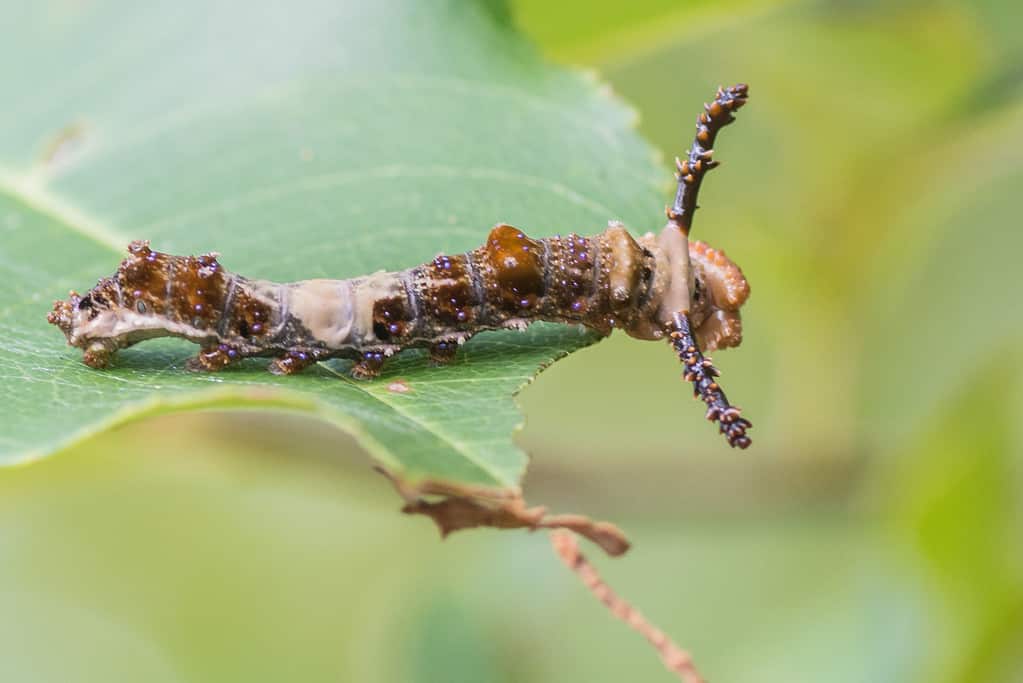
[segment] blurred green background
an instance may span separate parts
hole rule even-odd
[[[677,361],[663,347],[616,336],[556,364],[520,395],[528,423],[518,440],[533,456],[526,498],[621,524],[636,546],[620,561],[593,556],[610,582],[690,651],[712,682],[838,681],[1023,682],[1023,318],[1018,311],[1018,257],[1023,250],[1017,201],[1023,186],[1023,24],[1013,0],[784,2],[775,0],[601,2],[518,0],[507,7],[515,22],[555,61],[593,69],[636,109],[641,132],[669,159],[687,146],[699,104],[720,84],[749,81],[752,101],[717,146],[723,165],[704,186],[695,235],[727,251],[753,283],[742,348],[716,356],[726,390],[755,423],[753,449],[735,453],[723,445],[678,377]],[[145,680],[572,681],[671,680],[644,642],[609,616],[554,558],[543,535],[482,530],[439,541],[429,522],[397,515],[398,499],[346,437],[303,418],[214,413],[164,417],[122,427],[57,457],[0,475],[0,680]]]

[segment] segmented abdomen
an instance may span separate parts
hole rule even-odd
[[[468,253],[439,256],[427,264],[396,273],[381,273],[348,281],[350,306],[337,299],[338,308],[352,315],[348,339],[331,338],[332,344],[363,348],[377,346],[402,347],[441,340],[461,340],[479,331],[541,320],[582,323],[605,332],[616,326],[628,328],[651,293],[654,270],[654,255],[640,247],[621,226],[615,225],[592,239],[574,235],[533,240],[514,227],[501,224],[493,229],[484,245]],[[319,324],[321,341],[328,341]],[[295,286],[304,288],[310,285],[298,282]],[[346,286],[338,281],[338,290]]]
[[[615,326],[645,339],[657,335],[651,314],[667,274],[662,267],[659,279],[655,252],[640,246],[621,225],[613,224],[602,234],[590,238],[573,234],[534,240],[513,226],[497,225],[481,247],[464,254],[439,256],[429,263],[399,272],[383,272],[348,280],[311,280],[283,284],[249,279],[225,271],[214,253],[200,256],[173,256],[151,250],[145,242],[134,243],[115,277],[93,290],[91,297],[106,299],[119,312],[112,325],[133,327],[126,344],[162,333],[186,337],[206,346],[215,341],[245,355],[261,355],[283,350],[312,350],[318,358],[371,350],[389,354],[407,347],[460,342],[482,330],[524,325],[533,320],[581,323],[607,334]]]
[[[214,254],[195,256],[175,256],[151,250],[146,242],[133,242],[129,247],[129,255],[105,290],[124,314],[136,314],[134,321],[142,331],[151,326],[146,323],[162,323],[183,336],[233,337],[254,340],[270,338],[276,322],[280,320],[279,303],[275,289],[270,283],[251,281],[225,271]],[[99,285],[91,295],[96,296]]]

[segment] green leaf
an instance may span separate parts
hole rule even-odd
[[[866,300],[879,302],[870,319],[885,347],[881,353],[873,343],[863,349],[872,380],[864,383],[861,399],[865,433],[874,443],[901,442],[912,437],[948,404],[976,384],[978,370],[995,358],[1004,369],[1012,370],[1011,353],[1023,339],[1023,319],[1010,313],[1018,304],[1018,267],[1015,261],[1023,246],[1023,235],[1016,227],[1018,211],[1017,192],[1023,181],[1023,99],[1015,98],[991,112],[974,112],[967,126],[957,120],[949,125],[949,134],[921,163],[935,169],[927,179],[935,191],[907,202],[909,208],[903,220],[895,222],[863,281],[870,283]],[[966,175],[958,172],[943,161],[966,149],[985,161]]]
[[[633,0],[629,2],[593,2],[589,0],[562,0],[555,4],[543,0],[512,0],[516,21],[528,35],[534,37],[547,53],[560,60],[586,64],[622,63],[641,58],[678,42],[683,36],[706,41],[708,33],[721,26],[758,19],[779,7],[790,4],[790,0],[662,0]]]
[[[905,449],[889,454],[887,467],[877,478],[891,503],[889,519],[897,537],[915,552],[932,607],[928,639],[935,656],[927,657],[926,681],[996,681],[999,667],[1019,667],[1023,617],[1023,554],[1017,541],[1023,531],[1023,518],[1018,513],[1021,488],[1013,395],[1019,384],[1020,355],[1016,347],[973,364],[970,377],[906,443]]]
[[[492,223],[505,220],[539,236],[572,230],[594,233],[616,218],[644,231],[658,225],[664,181],[649,149],[630,128],[632,114],[590,79],[543,63],[488,3],[394,0],[355,6],[325,1],[291,8],[246,4],[103,2],[8,10],[7,25],[18,26],[0,45],[0,81],[6,85],[0,120],[0,319],[3,414],[0,418],[0,465],[40,458],[105,427],[146,414],[211,407],[256,407],[310,411],[352,433],[385,467],[408,483],[426,480],[516,490],[526,462],[510,435],[522,420],[510,397],[545,365],[595,339],[573,326],[537,325],[524,332],[487,333],[472,340],[452,367],[430,368],[421,352],[407,352],[391,362],[380,380],[360,383],[346,378],[346,362],[325,363],[297,377],[275,378],[256,360],[214,375],[190,374],[182,366],[195,347],[179,340],[152,341],[122,352],[106,372],[88,369],[44,318],[53,300],[113,272],[129,239],[151,239],[155,248],[176,254],[218,250],[225,267],[245,275],[280,280],[355,276],[381,269],[399,269],[480,244]],[[390,388],[398,378],[411,390],[403,394]]]

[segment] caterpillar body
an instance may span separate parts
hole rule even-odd
[[[750,291],[741,270],[720,251],[688,238],[702,175],[715,166],[710,149],[717,132],[747,100],[746,85],[720,90],[698,119],[696,139],[686,160],[677,161],[679,188],[665,227],[657,237],[650,232],[636,240],[621,224],[613,222],[597,236],[570,235],[536,239],[505,223],[495,226],[482,246],[464,254],[440,255],[428,263],[404,270],[341,280],[316,279],[283,284],[247,278],[223,269],[215,252],[197,256],[174,256],[153,250],[147,241],[133,241],[115,275],[100,280],[85,296],[72,291],[67,301],[57,301],[47,319],[63,331],[70,345],[83,349],[83,362],[94,368],[106,367],[117,350],[157,336],[179,336],[201,345],[198,353],[186,363],[189,370],[216,371],[249,356],[271,357],[270,372],[291,375],[318,361],[337,357],[353,359],[352,375],[363,380],[378,375],[386,358],[408,348],[426,347],[435,363],[451,361],[461,343],[481,331],[523,327],[537,320],[584,325],[606,335],[616,328],[642,340],[668,339],[685,365],[685,375],[732,446],[747,448],[749,424],[727,400],[716,381],[717,372],[700,351],[737,346],[742,337],[740,310]]]

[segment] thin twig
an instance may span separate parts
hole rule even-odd
[[[588,589],[609,609],[614,616],[645,637],[658,652],[666,668],[677,675],[684,683],[706,683],[697,671],[690,655],[676,644],[662,631],[648,621],[636,608],[619,596],[605,583],[596,570],[579,550],[575,535],[570,532],[562,530],[550,531],[550,539],[556,553],[566,566],[579,576]]]

